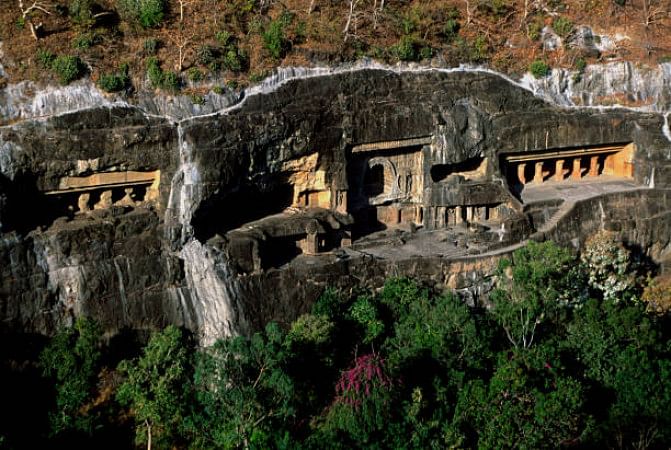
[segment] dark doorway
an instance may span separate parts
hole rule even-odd
[[[384,177],[384,167],[380,164],[376,164],[375,166],[369,167],[365,174],[363,187],[364,193],[367,197],[375,197],[384,193],[385,182]]]

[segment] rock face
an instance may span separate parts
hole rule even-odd
[[[288,322],[307,309],[327,285],[346,287],[362,282],[376,288],[389,275],[414,276],[462,291],[476,302],[497,260],[528,238],[553,238],[564,243],[579,242],[598,227],[615,229],[659,261],[667,256],[669,235],[654,230],[668,230],[671,143],[664,134],[665,118],[660,114],[621,109],[568,109],[549,104],[507,79],[488,72],[360,70],[284,81],[271,89],[263,90],[220,112],[174,122],[126,105],[107,105],[0,127],[0,314],[3,331],[45,333],[81,314],[94,316],[111,335],[125,328],[152,329],[172,322],[201,332],[205,343],[220,335],[249,332],[270,320]],[[570,195],[553,200],[552,195],[607,181],[609,190],[573,202]]]

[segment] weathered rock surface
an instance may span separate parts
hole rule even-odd
[[[333,192],[352,189],[348,168],[354,147],[373,143],[425,139],[425,159],[433,164],[459,164],[474,159],[487,160],[486,180],[477,184],[499,200],[515,202],[502,171],[503,154],[615,144],[636,144],[632,181],[650,189],[578,204],[567,223],[562,220],[549,236],[567,244],[602,226],[617,230],[657,259],[665,258],[669,250],[667,189],[671,180],[671,144],[664,133],[665,117],[658,113],[618,109],[563,108],[543,101],[526,89],[490,72],[360,70],[286,81],[250,96],[222,112],[175,122],[148,114],[134,106],[108,105],[6,125],[0,128],[0,314],[2,330],[51,334],[56,326],[81,313],[95,317],[111,335],[124,328],[155,328],[171,322],[197,330],[208,338],[256,329],[269,320],[288,322],[307,308],[327,285],[348,287],[361,281],[375,288],[389,275],[415,276],[452,288],[466,290],[476,299],[501,254],[457,257],[384,258],[331,254],[319,259],[245,274],[237,272],[229,260],[227,230],[281,211],[284,207],[282,190],[293,162],[317,153],[317,165]],[[65,220],[50,212],[51,193],[63,187],[63,179],[110,171],[160,171],[159,198],[150,205],[75,214],[76,206]],[[431,194],[436,197],[462,198],[465,194]],[[608,219],[603,219],[597,201],[601,203]]]

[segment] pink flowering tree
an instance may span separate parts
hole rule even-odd
[[[385,361],[379,354],[371,353],[356,358],[352,367],[343,371],[336,385],[336,396],[329,410],[323,425],[326,432],[330,434],[335,434],[345,439],[350,439],[352,444],[365,444],[374,440],[379,433],[384,433],[385,426],[390,417],[390,408],[392,388],[394,384],[388,375],[385,366]]]

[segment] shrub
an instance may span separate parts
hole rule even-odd
[[[419,56],[420,59],[428,59],[432,58],[433,54],[433,50],[430,46],[425,46],[420,49]]]
[[[290,43],[286,37],[285,32],[286,27],[290,24],[293,18],[291,14],[283,13],[278,19],[271,21],[266,31],[262,35],[264,46],[266,49],[274,59],[279,59],[283,57]]]
[[[196,56],[198,63],[209,67],[216,59],[216,52],[214,48],[209,45],[202,45],[197,49]]]
[[[181,82],[180,77],[176,72],[171,71],[163,73],[163,79],[162,88],[168,91],[174,92],[179,91]]]
[[[163,81],[163,72],[159,65],[158,60],[154,57],[150,57],[147,62],[147,76],[153,88],[161,88]]]
[[[226,52],[223,58],[223,65],[225,68],[234,72],[238,72],[242,70],[244,65],[245,55],[236,47],[229,47]]]
[[[76,49],[85,49],[90,47],[100,42],[100,38],[96,34],[87,32],[85,33],[81,33],[76,36],[73,41],[72,47]]]
[[[130,80],[128,73],[128,64],[123,64],[118,72],[109,74],[102,74],[98,82],[98,86],[102,89],[107,92],[114,92],[119,91],[125,88],[128,84]]]
[[[402,61],[413,61],[418,59],[418,54],[416,48],[416,42],[414,37],[405,35],[400,38],[398,43],[391,48],[391,52],[393,56]]]
[[[70,55],[62,55],[55,58],[52,62],[51,67],[58,77],[60,82],[65,85],[66,85],[84,75],[85,67],[79,57]]]
[[[198,82],[202,80],[203,76],[202,72],[197,68],[196,67],[192,67],[188,70],[187,74],[189,79],[193,82]]]
[[[475,62],[479,62],[486,59],[489,51],[489,47],[485,36],[479,34],[473,43],[470,54],[470,59]]]
[[[573,77],[573,82],[577,83],[581,81],[587,64],[584,58],[578,58],[575,63],[576,72]]]
[[[508,0],[480,0],[477,5],[477,10],[486,15],[494,19],[500,19],[504,17],[512,8],[512,6]]]
[[[229,44],[232,38],[232,37],[231,33],[225,30],[223,30],[215,33],[215,38],[221,45],[225,46]]]
[[[165,0],[117,0],[118,11],[126,21],[140,25],[144,28],[150,28],[160,25],[164,18],[165,8],[166,4]]]
[[[249,78],[250,82],[258,82],[264,79],[268,74],[266,71],[255,71],[250,74]]]
[[[218,95],[222,95],[224,92],[224,88],[221,86],[214,86],[211,91]]]
[[[153,88],[158,88],[174,92],[179,90],[181,83],[179,75],[174,72],[163,72],[156,57],[150,57],[147,62],[147,76],[149,79],[150,83]]]
[[[37,62],[42,68],[47,69],[51,68],[52,63],[55,58],[54,54],[48,50],[43,49],[38,47],[36,54],[36,58],[35,56]]]
[[[453,39],[458,33],[460,28],[460,25],[456,18],[449,18],[446,22],[443,28],[443,34],[448,42]]]
[[[160,44],[158,40],[154,38],[149,38],[144,41],[143,45],[144,53],[147,55],[155,55],[158,49]]]
[[[553,28],[556,33],[561,37],[565,37],[570,34],[573,29],[573,23],[568,19],[564,17],[559,17],[553,24]]]
[[[71,0],[68,7],[68,13],[72,20],[74,22],[80,25],[89,26],[93,24],[93,15],[91,11],[91,0]]]
[[[548,75],[550,71],[550,67],[544,62],[540,60],[535,60],[529,65],[529,70],[535,78],[540,78],[544,77]]]
[[[527,35],[530,40],[535,41],[540,38],[543,27],[543,22],[540,20],[535,20],[528,24],[527,29]]]

